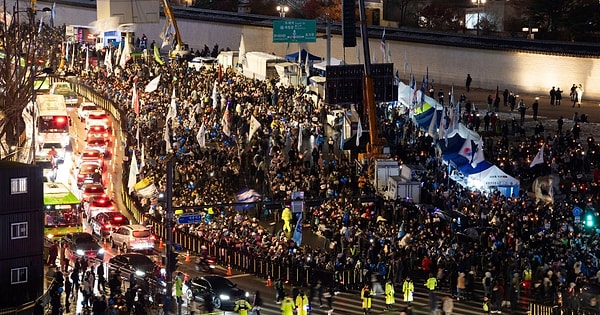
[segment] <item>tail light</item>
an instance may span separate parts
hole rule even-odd
[[[108,230],[110,230],[112,226],[109,224],[105,224],[103,227],[103,229]]]

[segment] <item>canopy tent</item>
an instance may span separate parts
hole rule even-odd
[[[324,61],[314,64],[313,63],[313,68],[324,71],[326,70],[327,62],[325,59]],[[334,66],[343,65],[346,63],[344,61],[333,57],[331,57],[330,60],[330,66]]]
[[[492,166],[482,171],[467,176],[467,185],[481,189],[489,189],[491,188],[496,189],[505,196],[510,197],[519,197],[519,191],[520,181],[507,174],[495,165]]]
[[[323,58],[318,56],[313,55],[304,49],[302,49],[300,53],[301,58],[300,59],[301,64],[306,62],[306,58],[308,57],[309,61],[318,61],[323,60]],[[296,53],[286,54],[285,59],[289,61],[298,62],[298,58],[299,52],[294,52]]]

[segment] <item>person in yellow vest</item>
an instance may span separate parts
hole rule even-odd
[[[295,307],[294,303],[291,297],[288,296],[283,299],[283,300],[280,308],[282,312],[282,315],[293,315],[293,314]]]
[[[283,222],[284,220],[283,231],[286,232],[290,232],[292,231],[291,224],[292,216],[293,216],[291,211],[290,208],[286,207],[283,209],[282,216],[281,215]]]
[[[374,293],[373,291],[368,284],[365,284],[365,285],[361,292],[362,305],[363,311],[365,315],[369,315],[370,314],[370,310],[372,306],[372,297]]]
[[[248,301],[244,299],[239,299],[235,302],[234,311],[234,312],[238,312],[239,315],[248,315],[248,313],[252,308],[252,307]]]
[[[523,286],[525,290],[528,295],[531,293],[532,277],[532,271],[530,266],[526,266],[524,270],[523,271]]]
[[[385,286],[386,305],[386,309],[391,310],[395,301],[395,289],[391,279],[388,279]]]
[[[307,315],[309,306],[309,303],[307,295],[302,291],[300,291],[300,292],[296,298],[296,306],[297,314],[300,315]]]
[[[432,312],[437,311],[437,297],[435,293],[435,291],[437,287],[437,280],[433,275],[432,273],[429,273],[429,276],[425,284],[427,288],[429,293],[430,303],[430,309]]]
[[[403,283],[402,291],[403,293],[403,301],[407,303],[410,307],[414,299],[414,284],[410,277],[407,277]]]

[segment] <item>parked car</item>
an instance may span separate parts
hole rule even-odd
[[[88,116],[89,113],[98,110],[98,108],[94,103],[90,102],[82,102],[78,108],[78,118],[79,118],[81,122],[85,121]]]
[[[137,251],[153,251],[155,239],[150,230],[145,226],[136,224],[119,227],[113,230],[109,237],[110,244],[114,248],[118,247],[121,248],[122,252]]]
[[[225,310],[233,310],[235,303],[238,299],[244,299],[249,297],[249,293],[237,287],[237,284],[222,276],[211,275],[209,276],[196,277],[187,282],[187,296],[196,299],[203,299],[207,296],[210,296],[213,306],[218,309]]]
[[[112,229],[116,228],[120,226],[129,224],[129,219],[121,213],[117,211],[104,211],[98,213],[90,219],[90,224],[92,231],[92,233],[104,238],[109,236]]]
[[[70,260],[74,260],[80,257],[94,258],[102,260],[105,252],[103,248],[99,245],[94,237],[90,233],[82,232],[67,233],[62,239],[62,244],[66,244],[66,255]]]
[[[101,110],[95,110],[97,111],[92,111],[88,113],[87,119],[85,121],[85,130],[89,130],[91,126],[102,126],[108,130],[110,129],[110,123],[108,115],[103,111]]]
[[[202,67],[213,67],[217,62],[217,58],[211,57],[195,57],[190,61],[188,62],[188,66],[189,68],[193,68],[197,71],[200,71]]]
[[[160,276],[160,267],[152,259],[145,255],[140,253],[124,253],[110,258],[109,263],[109,274],[113,273],[117,270],[119,270],[120,276],[125,280],[129,280],[132,273],[140,278],[149,277],[155,280]]]
[[[97,215],[98,213],[103,212],[112,211],[116,211],[116,207],[113,201],[106,197],[99,197],[97,198],[92,198],[87,202],[85,202],[83,208],[88,219],[89,220]]]
[[[80,164],[78,168],[77,176],[77,185],[80,189],[84,184],[93,183],[97,183],[102,184],[102,167],[100,163],[96,162],[87,161]]]

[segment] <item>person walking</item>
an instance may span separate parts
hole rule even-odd
[[[253,311],[255,315],[260,315],[261,308],[263,303],[262,299],[260,295],[260,291],[256,289],[252,305],[252,311]]]
[[[539,105],[538,99],[536,98],[533,103],[532,106],[533,116],[533,120],[536,121],[538,121],[537,120]]]
[[[184,302],[183,299],[183,276],[182,272],[178,272],[176,277],[175,280],[175,292],[177,303],[177,314],[180,315],[182,314],[182,306]]]
[[[104,267],[103,262],[100,262],[97,267],[96,269],[97,281],[97,289],[100,293],[105,294],[106,290],[106,284],[105,271]]]
[[[524,124],[526,111],[527,109],[524,104],[524,101],[521,99],[520,101],[517,109],[520,115],[520,123],[523,124]]]
[[[308,314],[309,304],[308,296],[303,292],[305,291],[300,291],[297,297],[296,298],[296,307],[297,315],[306,315]]]
[[[238,313],[240,315],[248,315],[248,313],[252,308],[252,307],[248,301],[244,299],[238,299],[237,301],[236,299],[235,305],[233,311]]]
[[[284,299],[284,284],[281,278],[280,278],[276,281],[275,285],[276,295],[276,304],[281,304],[281,300]]]
[[[429,296],[430,311],[434,312],[437,311],[437,297],[435,293],[435,291],[437,287],[437,280],[432,273],[429,273],[428,279],[427,280],[425,284],[425,286],[428,290]]]
[[[323,293],[323,297],[325,297],[327,301],[327,306],[330,311],[333,311],[333,297],[335,294],[334,290],[332,286],[329,286],[325,292]]]
[[[46,263],[47,265],[52,267],[56,265],[56,260],[59,254],[59,247],[58,242],[56,239],[50,247],[48,253],[48,258]]]
[[[461,298],[464,298],[464,292],[466,288],[466,282],[465,273],[459,271],[456,283],[456,293],[457,301],[460,301]]]
[[[370,310],[372,306],[372,300],[373,292],[369,285],[367,284],[366,283],[361,292],[362,307],[364,314],[364,315],[368,315],[370,314]]]
[[[555,104],[556,106],[560,106],[561,104],[562,95],[563,91],[559,88],[558,87],[555,93]]]
[[[395,304],[395,289],[391,279],[388,279],[385,286],[386,306],[387,311],[392,309],[394,304]]]
[[[280,311],[281,310],[282,311],[282,315],[293,315],[295,308],[294,303],[291,297],[290,296],[286,296],[281,303]]]
[[[466,82],[466,86],[467,92],[470,92],[470,88],[472,81],[472,76],[471,78],[470,74],[467,74]]]
[[[68,313],[69,313],[70,303],[71,294],[73,289],[73,285],[71,281],[69,276],[66,276],[64,282],[65,302],[65,312]]]
[[[551,90],[549,91],[550,99],[550,103],[553,107],[555,105],[556,95],[556,90],[554,86],[553,86]]]
[[[403,300],[410,306],[412,303],[414,299],[414,284],[410,277],[407,277],[403,283],[402,289],[403,295]]]

